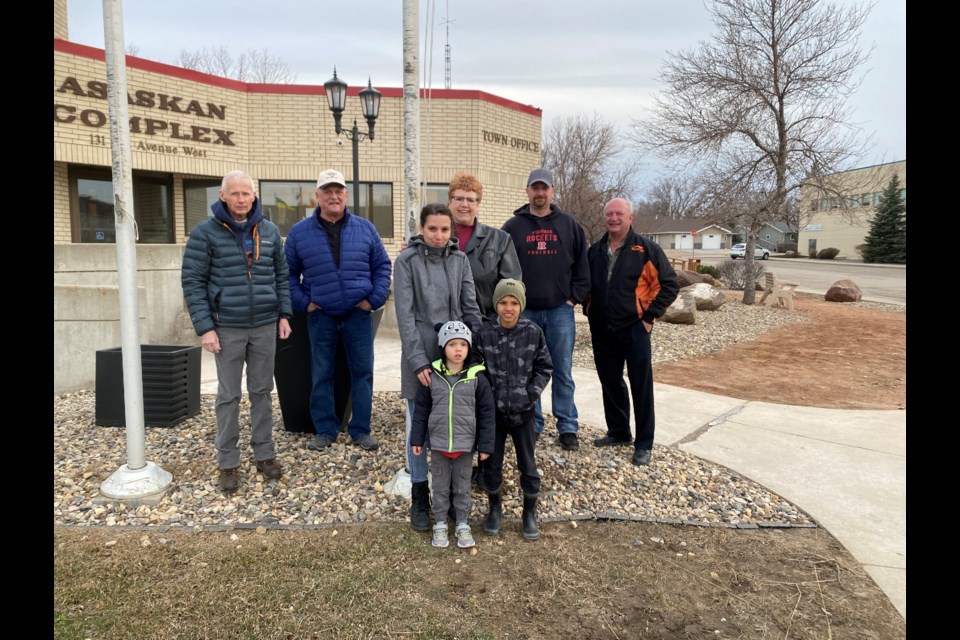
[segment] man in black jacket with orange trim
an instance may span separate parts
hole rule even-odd
[[[634,445],[633,464],[646,465],[650,460],[655,428],[650,334],[654,323],[677,297],[679,288],[677,276],[660,246],[643,238],[632,228],[633,214],[631,202],[616,197],[604,206],[604,220],[607,233],[587,250],[591,279],[591,292],[583,308],[589,319],[596,367],[602,388],[607,435],[594,441],[595,446]],[[630,417],[630,399],[623,377],[623,368],[626,363],[637,426],[635,439],[631,440]]]

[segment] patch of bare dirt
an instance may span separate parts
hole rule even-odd
[[[820,297],[801,294],[794,299],[795,311],[809,318],[809,323],[783,325],[751,341],[738,344],[711,355],[654,365],[654,378],[657,382],[742,399],[794,405],[844,409],[906,409],[906,314],[825,301]]]

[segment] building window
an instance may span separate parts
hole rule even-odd
[[[861,196],[861,206],[865,207],[869,207],[871,204],[871,193],[862,193]]]
[[[185,225],[186,234],[189,234],[195,226],[213,215],[211,208],[213,204],[219,200],[219,193],[222,182],[214,179],[206,180],[185,180],[183,182],[184,193]]]
[[[444,184],[432,183],[421,186],[422,205],[438,203],[448,204],[449,200],[449,184]]]
[[[278,227],[282,236],[286,237],[294,224],[298,221],[310,215],[317,205],[315,192],[316,187],[314,182],[277,182],[260,180],[260,195],[264,216],[269,220],[275,223]]]
[[[261,203],[265,217],[275,223],[284,237],[288,235],[289,231],[296,222],[312,214],[317,205],[316,196],[316,187],[314,182],[288,182],[260,181]],[[354,207],[352,183],[347,185],[348,205],[351,212],[359,213],[373,222],[382,238],[394,238],[392,183],[374,183],[360,182],[360,207]]]
[[[900,197],[901,199],[905,204],[907,195],[906,194],[906,188],[904,188],[900,190]]]
[[[374,224],[381,238],[394,238],[393,204],[392,183],[364,183],[360,182],[360,202],[357,211],[365,214]],[[352,188],[348,188],[349,195],[348,204],[354,210]]]
[[[873,192],[873,205],[875,206],[879,205],[882,194],[881,192]]]
[[[172,188],[170,178],[141,177],[133,180],[133,193],[139,241],[143,243],[170,243],[174,242],[173,233]]]
[[[112,176],[109,169],[89,167],[70,167],[71,213],[74,243],[112,243],[116,241]],[[173,232],[172,182],[170,175],[134,172],[132,176],[133,211],[135,218],[139,243],[173,243]]]

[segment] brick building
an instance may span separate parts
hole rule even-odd
[[[313,211],[316,177],[323,168],[337,168],[352,182],[351,142],[339,145],[322,85],[253,85],[127,55],[126,66],[134,207],[139,237],[137,250],[142,343],[182,342],[191,338],[178,281],[183,248],[191,228],[208,216],[224,173],[242,168],[253,177],[267,217],[277,223],[284,235],[293,223]],[[56,388],[62,390],[87,385],[92,378],[93,352],[120,344],[109,121],[104,50],[69,42],[65,0],[54,0],[54,121],[53,212]],[[477,90],[432,90],[429,99],[421,92],[420,176],[424,186],[421,202],[447,202],[446,184],[460,169],[474,173],[485,186],[479,219],[497,227],[526,199],[524,188],[529,170],[540,165],[541,110]],[[402,128],[402,88],[376,87],[383,93],[374,141],[362,140],[359,147],[360,203],[349,206],[374,221],[393,259],[404,239],[404,184]],[[348,129],[355,118],[366,132],[358,96],[359,86],[350,86],[342,124]],[[71,373],[77,365],[85,370],[80,374]]]

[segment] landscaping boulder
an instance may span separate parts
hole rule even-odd
[[[852,281],[847,278],[834,282],[825,294],[825,300],[835,302],[856,302],[862,300],[862,293],[859,287]]]
[[[831,247],[832,248],[826,248],[819,251],[816,256],[817,259],[826,260],[831,260],[837,257],[840,253],[839,249]]]
[[[718,281],[709,274],[701,273],[688,270],[677,270],[677,275],[680,287],[683,288],[696,283],[705,283],[712,286],[716,286]]]
[[[697,283],[681,288],[680,293],[688,292],[694,297],[695,305],[697,310],[703,310],[712,311],[717,309],[726,302],[726,297],[718,290],[709,284],[701,283]]]
[[[675,324],[696,324],[696,301],[692,293],[685,291],[681,291],[673,303],[667,309],[661,319],[663,321]]]

